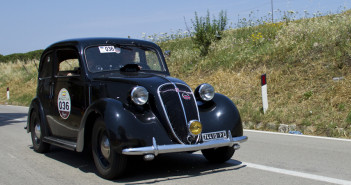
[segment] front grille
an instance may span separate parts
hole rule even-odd
[[[196,106],[196,102],[194,98],[193,94],[190,88],[185,85],[181,84],[165,84],[159,87],[159,95],[162,101],[164,108],[165,113],[168,118],[170,128],[175,136],[182,143],[193,143],[193,141],[188,138],[189,135],[187,123],[192,120],[199,120],[197,107]],[[198,140],[196,138],[192,140]]]

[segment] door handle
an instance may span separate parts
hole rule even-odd
[[[50,92],[49,99],[53,99],[54,95],[54,91],[53,93],[54,89],[53,90],[54,83],[50,83]]]

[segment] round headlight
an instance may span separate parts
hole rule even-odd
[[[215,94],[214,87],[209,84],[201,84],[198,88],[198,93],[201,99],[205,101],[209,101],[212,100]]]
[[[133,89],[131,93],[131,98],[134,103],[138,105],[144,105],[148,100],[149,93],[148,92],[145,88],[141,86],[138,86],[134,88]]]
[[[190,120],[188,127],[189,125],[189,130],[191,134],[195,136],[200,134],[202,131],[202,125],[199,121],[193,120],[191,122]]]

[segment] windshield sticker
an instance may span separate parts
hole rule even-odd
[[[115,47],[113,46],[100,46],[98,47],[100,51],[100,53],[112,53],[116,52],[115,49]]]
[[[57,102],[58,106],[58,110],[60,115],[63,119],[67,119],[69,117],[71,109],[71,101],[69,93],[67,89],[63,88],[62,88],[59,93]]]

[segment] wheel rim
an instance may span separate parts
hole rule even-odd
[[[96,143],[96,147],[95,149],[99,162],[102,166],[104,168],[109,168],[110,164],[111,157],[110,156],[110,143],[108,138],[104,129],[101,129],[98,133],[98,138]]]
[[[100,146],[101,152],[103,156],[105,159],[109,159],[110,155],[110,144],[109,140],[105,134],[103,134],[100,144]]]
[[[34,138],[36,143],[39,143],[40,142],[41,134],[41,128],[39,123],[36,123],[34,128],[35,134],[34,133],[35,138]]]

